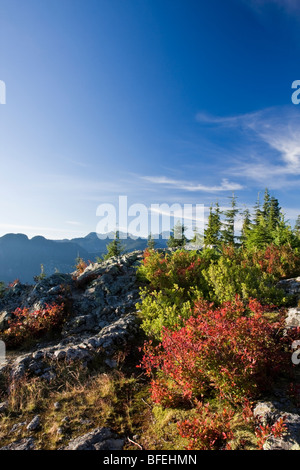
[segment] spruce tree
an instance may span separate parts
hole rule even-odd
[[[284,213],[280,210],[280,219],[275,228],[275,229],[273,233],[273,241],[275,245],[279,246],[286,245],[290,245],[294,247],[298,244],[294,233],[289,223],[285,219]]]
[[[240,241],[243,247],[244,246],[247,245],[246,244],[251,231],[252,226],[251,219],[250,210],[247,208],[246,208],[243,213],[243,223],[241,231]]]
[[[151,231],[148,237],[148,241],[147,246],[149,249],[154,249],[155,247],[155,241],[153,237],[152,236]]]
[[[259,225],[261,217],[262,215],[263,217],[263,211],[261,210],[260,201],[260,193],[258,193],[258,195],[256,203],[254,206],[254,213],[253,222],[254,226],[255,226]]]
[[[167,242],[167,246],[170,248],[178,248],[182,247],[186,244],[187,240],[187,239],[184,233],[186,228],[182,225],[182,223],[178,220],[173,229]]]
[[[204,231],[204,242],[205,246],[214,245],[219,245],[220,243],[220,232],[222,224],[221,221],[219,204],[217,203],[216,202],[216,207],[214,211],[212,206],[210,206],[210,207],[207,225]]]
[[[203,235],[201,235],[198,231],[197,227],[194,227],[193,232],[194,235],[192,239],[191,240],[192,243],[197,244],[198,244],[198,245],[203,243]]]
[[[270,200],[270,207],[268,221],[270,229],[270,230],[274,230],[279,223],[280,223],[281,217],[281,209],[278,201],[273,195]]]
[[[260,249],[273,242],[273,238],[268,225],[264,218],[262,212],[257,222],[253,227],[249,235],[246,244],[247,242],[247,247],[254,248],[258,248]]]
[[[238,214],[239,210],[237,209],[236,196],[233,194],[231,198],[231,208],[224,212],[225,218],[225,220],[223,224],[224,228],[221,232],[223,234],[222,235],[221,239],[223,243],[228,244],[234,244],[235,242],[235,223],[236,215]]]
[[[272,210],[272,199],[267,188],[266,189],[264,195],[264,200],[263,205],[261,208],[260,199],[260,194],[259,192],[256,203],[254,206],[253,222],[250,227],[250,230],[247,230],[247,235],[244,239],[245,246],[249,249],[262,248],[268,244],[272,242],[272,231],[270,228],[270,221]]]
[[[264,195],[264,200],[262,210],[262,214],[265,220],[268,221],[270,216],[271,204],[271,198],[269,192],[269,191],[266,187]]]
[[[119,231],[117,231],[116,230],[114,239],[106,246],[107,250],[107,252],[105,256],[104,255],[104,260],[106,260],[112,257],[118,257],[122,255],[124,253],[125,249],[121,242],[120,243],[119,235]]]

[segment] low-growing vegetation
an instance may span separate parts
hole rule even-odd
[[[283,381],[287,393],[299,407],[300,388],[294,378],[295,369],[291,360],[291,343],[300,334],[297,329],[287,332],[285,326],[286,308],[295,305],[295,298],[286,294],[278,285],[279,280],[300,276],[300,250],[299,223],[293,230],[284,219],[276,199],[270,197],[266,189],[263,207],[257,203],[253,216],[246,210],[241,235],[238,239],[234,231],[234,221],[238,210],[233,196],[231,209],[225,212],[223,222],[219,206],[211,207],[207,226],[204,233],[204,249],[189,251],[172,236],[167,250],[156,250],[151,236],[141,264],[137,267],[137,275],[140,285],[140,301],[137,305],[137,315],[140,319],[142,333],[128,353],[119,352],[115,358],[117,367],[108,372],[99,353],[88,367],[66,364],[59,367],[54,379],[48,382],[41,378],[25,377],[16,384],[9,383],[9,378],[2,379],[0,400],[8,400],[8,411],[1,421],[0,442],[4,445],[12,425],[19,424],[19,437],[25,435],[21,424],[38,412],[44,425],[43,430],[38,436],[38,447],[45,449],[55,449],[71,438],[98,426],[109,426],[126,438],[125,449],[171,450],[244,450],[261,449],[268,438],[281,436],[286,431],[283,418],[271,425],[257,421],[253,414],[254,402],[271,392],[275,383]],[[20,348],[32,338],[38,338],[60,327],[66,316],[64,305],[53,304],[36,311],[25,309],[15,311],[8,328],[2,336],[9,348]],[[118,235],[108,250],[108,257],[120,255]],[[86,263],[79,259],[76,268],[78,275],[86,269]]]
[[[147,250],[138,274],[148,283],[141,291],[141,303],[136,306],[142,321],[141,325],[149,339],[143,346],[143,357],[140,366],[150,380],[151,403],[164,409],[181,409],[190,417],[176,421],[179,437],[186,439],[186,449],[218,449],[243,448],[242,439],[239,443],[240,426],[252,436],[257,447],[261,448],[267,437],[284,429],[284,424],[280,422],[273,428],[263,426],[254,419],[246,421],[243,417],[250,402],[271,391],[273,385],[282,374],[292,373],[290,346],[293,340],[285,331],[284,324],[286,313],[285,307],[294,301],[275,285],[281,278],[290,275],[288,264],[268,264],[264,256],[277,260],[281,256],[283,261],[287,255],[291,260],[290,266],[293,271],[299,262],[298,255],[284,247],[281,253],[279,248],[269,247],[251,254],[238,248],[226,247],[216,253],[211,250],[200,253],[178,250],[172,253],[163,253]]]
[[[64,304],[59,304],[46,305],[42,308],[31,310],[28,308],[19,308],[13,312],[13,316],[11,320],[8,321],[9,326],[1,335],[3,340],[8,348],[13,348],[30,344],[36,339],[40,338],[46,334],[58,329],[65,319],[65,313]]]
[[[300,241],[297,223],[293,231],[285,220],[276,199],[270,197],[266,189],[263,207],[257,203],[252,222],[249,210],[245,213],[241,236],[237,239],[234,232],[234,222],[237,212],[236,201],[233,196],[231,209],[225,213],[225,220],[221,221],[221,212],[217,203],[215,210],[211,207],[207,226],[204,235],[204,245],[202,251],[187,251],[172,239],[172,251],[160,252],[150,248],[145,251],[143,262],[138,270],[139,277],[146,285],[141,291],[141,301],[137,306],[142,328],[148,337],[143,348],[143,358],[140,365],[150,380],[150,390],[153,406],[169,409],[188,411],[188,418],[177,420],[178,435],[186,440],[185,449],[214,449],[247,448],[261,448],[270,435],[277,436],[283,433],[285,428],[282,419],[272,427],[256,422],[252,415],[250,403],[270,391],[278,378],[293,373],[290,352],[291,339],[284,327],[286,308],[296,302],[293,296],[289,296],[277,286],[280,280],[300,275]]]

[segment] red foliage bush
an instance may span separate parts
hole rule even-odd
[[[233,438],[231,419],[234,414],[232,410],[225,408],[220,412],[217,412],[211,409],[209,404],[203,405],[198,403],[197,410],[197,417],[191,420],[187,420],[177,423],[180,436],[189,440],[186,449],[189,450],[218,450],[223,448],[230,449],[228,442]]]
[[[271,322],[264,317],[262,312],[267,309],[254,300],[245,306],[237,299],[233,302],[228,302],[216,309],[211,303],[201,300],[195,306],[194,315],[185,322],[184,327],[177,331],[163,330],[162,341],[158,346],[153,346],[150,342],[145,344],[142,365],[148,375],[152,377],[151,389],[153,401],[166,406],[173,406],[184,402],[188,403],[194,400],[217,393],[220,397],[236,403],[244,401],[245,398],[252,397],[269,386],[272,378],[285,364],[290,363],[290,356],[285,353],[278,335],[283,326],[284,316],[281,321]]]
[[[173,254],[160,253],[156,251],[145,249],[143,263],[139,270],[140,273],[149,281],[152,288],[155,289],[172,288],[175,284],[181,287],[189,288],[194,285],[202,286],[204,282],[203,271],[209,264],[210,260],[196,253],[182,250],[178,250],[172,253]]]
[[[57,327],[62,323],[64,316],[64,304],[59,305],[55,304],[50,305],[46,304],[45,308],[32,311],[27,308],[19,308],[14,311],[13,318],[9,322],[9,328],[5,330],[2,336],[7,346],[17,346],[32,338],[38,338],[50,330]]]
[[[255,431],[255,433],[257,440],[257,444],[259,449],[262,450],[265,443],[269,437],[274,436],[275,438],[280,437],[283,435],[286,430],[286,426],[284,422],[285,418],[286,417],[281,417],[271,426],[267,424],[268,425],[262,425],[260,424]]]
[[[263,249],[247,252],[246,250],[244,254],[248,262],[260,266],[262,271],[273,275],[277,279],[292,277],[299,274],[300,266],[300,256],[298,252],[288,245],[278,246],[272,244]]]

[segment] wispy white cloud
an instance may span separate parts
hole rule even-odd
[[[245,124],[250,120],[254,120],[257,113],[250,113],[238,115],[228,116],[215,116],[208,113],[202,111],[196,114],[196,119],[199,123],[206,124],[218,124],[224,126],[238,126],[236,125],[242,126],[245,122]]]
[[[80,226],[83,224],[81,223],[82,222],[69,220],[64,223],[75,226]]]
[[[155,184],[163,185],[168,186],[172,186],[182,190],[193,192],[214,192],[225,191],[232,190],[230,191],[240,190],[244,188],[240,183],[231,182],[224,178],[219,185],[206,185],[184,181],[179,180],[171,179],[165,176],[141,176],[142,179]]]
[[[296,183],[295,177],[300,176],[300,115],[292,108],[278,108],[274,107],[247,114],[226,117],[220,117],[208,116],[204,113],[198,113],[196,118],[199,123],[208,123],[216,125],[214,126],[230,127],[237,131],[241,131],[243,136],[244,142],[243,146],[238,148],[235,157],[235,164],[228,168],[228,174],[236,177],[238,176],[251,179],[269,186],[275,188],[283,187],[288,181],[291,184]],[[240,149],[244,147],[243,151]]]

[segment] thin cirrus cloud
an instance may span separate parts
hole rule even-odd
[[[81,226],[82,224],[82,223],[78,221],[69,220],[68,219],[65,223],[69,225],[76,226]]]
[[[199,191],[200,192],[213,192],[224,191],[233,190],[231,191],[243,189],[243,186],[238,183],[231,182],[226,179],[222,179],[221,184],[217,185],[209,185],[211,186],[201,184],[197,184],[179,180],[171,179],[164,176],[143,176],[142,179],[152,183],[161,185],[168,186],[176,187],[176,189],[181,189],[186,191],[195,192]]]
[[[243,140],[242,147],[240,143],[235,156],[235,165],[227,168],[228,174],[235,176],[239,175],[253,180],[259,183],[267,183],[270,187],[277,188],[283,187],[288,182],[291,184],[296,184],[295,177],[300,176],[300,119],[299,114],[293,109],[289,107],[270,108],[242,115],[219,117],[221,116],[212,116],[205,113],[198,113],[196,117],[197,122],[204,125],[209,124],[225,129],[229,132],[233,130],[235,133],[240,131],[240,136]]]

